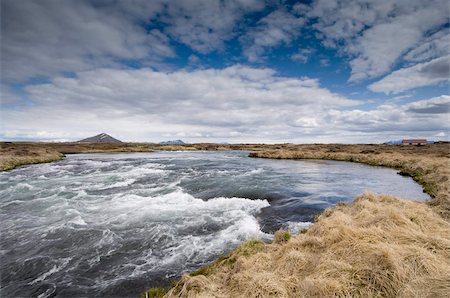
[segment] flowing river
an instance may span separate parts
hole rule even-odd
[[[395,170],[352,163],[315,160],[302,161],[247,158],[248,152],[238,151],[208,152],[198,151],[113,154],[90,154],[70,155],[63,161],[22,167],[12,171],[0,173],[1,279],[1,297],[54,297],[137,296],[149,287],[164,286],[184,272],[195,270],[236,247],[245,240],[254,239],[270,241],[277,229],[284,228],[296,233],[310,224],[316,214],[340,201],[349,201],[366,190],[417,200],[425,200],[429,198],[413,180],[396,174]]]

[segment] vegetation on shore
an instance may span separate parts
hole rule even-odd
[[[350,203],[341,203],[333,208],[327,209],[307,231],[288,240],[270,244],[260,244],[257,249],[245,253],[239,248],[209,266],[200,274],[183,276],[176,286],[169,290],[165,297],[415,297],[446,297],[450,291],[450,224],[425,204],[417,202],[402,200],[389,196],[366,193],[360,196]],[[247,243],[240,247],[247,247]]]
[[[277,232],[274,243],[268,244],[253,240],[245,243],[235,250],[193,273],[185,275],[169,290],[155,288],[143,293],[144,297],[318,297],[446,297],[450,291],[450,144],[438,144],[422,146],[370,145],[342,145],[334,144],[294,145],[290,144],[268,145],[243,144],[237,145],[199,144],[180,145],[126,144],[0,143],[0,169],[7,170],[19,165],[63,159],[63,154],[73,153],[120,152],[139,152],[157,150],[249,150],[251,157],[292,159],[324,159],[356,162],[399,169],[399,174],[410,176],[422,186],[433,199],[426,203],[403,200],[394,197],[367,193],[360,196],[350,203],[340,203],[324,212],[308,230],[292,237],[284,231]]]
[[[22,147],[6,146],[2,145],[0,148],[0,171],[4,171],[11,170],[19,166],[24,165],[40,163],[44,163],[51,162],[63,159],[64,155],[57,151],[50,148],[40,147]]]
[[[161,144],[137,143],[56,143],[34,142],[0,142],[0,171],[10,170],[23,165],[56,161],[64,158],[64,154],[101,153],[149,152],[157,150],[172,151],[209,150],[259,150],[263,148],[263,145],[243,144],[235,145],[207,144],[171,144],[167,145]]]
[[[396,297],[447,297],[450,292],[450,197],[449,193],[450,161],[450,148],[448,144],[421,146],[352,145],[286,145],[273,145],[251,153],[250,157],[301,159],[324,159],[356,162],[399,169],[399,174],[410,176],[424,187],[424,191],[433,198],[430,202],[425,203],[403,200],[394,197],[367,193],[360,196],[350,203],[341,203],[324,211],[311,228],[291,238],[280,231],[272,244],[265,244],[256,252],[244,255],[237,250],[232,252],[232,262],[227,262],[228,258],[215,262],[201,275],[184,275],[176,286],[169,290],[165,297]]]
[[[448,220],[450,219],[450,144],[437,144],[422,146],[380,145],[340,145],[336,144],[322,145],[316,144],[314,145],[288,145],[276,150],[270,149],[257,151],[250,153],[250,157],[285,159],[321,159],[356,162],[376,166],[383,166],[393,168],[400,170],[399,174],[409,176],[421,185],[426,193],[430,195],[432,199],[427,203]]]

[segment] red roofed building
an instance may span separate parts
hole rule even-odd
[[[425,145],[427,144],[427,140],[425,139],[404,139],[406,140],[402,140],[402,145]]]

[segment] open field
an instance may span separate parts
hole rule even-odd
[[[256,145],[252,144],[236,145],[199,144],[179,145],[137,144],[72,144],[40,143],[0,143],[0,166],[4,171],[19,165],[63,159],[63,154],[74,153],[119,152],[134,152],[158,150],[250,150],[250,157],[293,159],[326,159],[356,162],[399,169],[400,174],[410,176],[419,183],[432,198],[430,202],[424,203],[401,200],[390,196],[378,196],[368,193],[360,196],[350,203],[341,203],[325,211],[309,229],[291,238],[280,232],[274,243],[269,244],[256,241],[250,241],[210,265],[183,277],[167,292],[156,288],[149,292],[150,296],[183,297],[330,297],[448,297],[450,290],[450,144],[437,144],[424,146],[315,144],[311,145],[280,144],[276,145]]]

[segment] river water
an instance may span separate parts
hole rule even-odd
[[[340,201],[348,201],[366,190],[378,193],[384,193],[417,200],[429,198],[412,179],[398,175],[395,170],[352,163],[329,161],[301,161],[247,158],[248,152],[229,151],[225,152],[172,152],[70,155],[63,161],[22,167],[12,171],[0,173],[1,281],[1,297],[90,297],[99,296],[136,297],[148,287],[168,285],[169,280],[180,276],[183,272],[195,270],[249,239],[272,240],[274,230],[284,228],[296,233],[310,224],[316,214]]]

